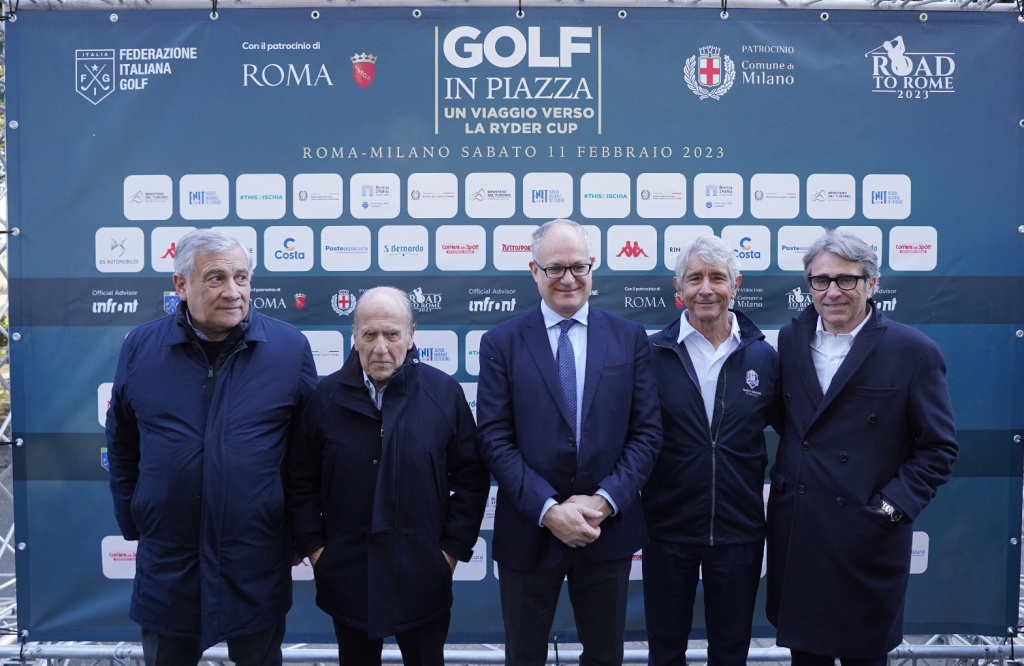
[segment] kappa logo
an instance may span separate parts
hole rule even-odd
[[[359,87],[365,89],[371,85],[375,76],[375,64],[377,60],[377,56],[373,54],[359,53],[350,57],[352,64],[353,79]]]
[[[709,46],[699,47],[699,55],[693,56],[687,59],[684,68],[684,79],[689,89],[702,100],[709,98],[718,100],[731,89],[735,81],[735,66],[731,58],[726,55],[722,55],[719,47]]]
[[[116,83],[115,60],[115,49],[88,49],[86,50],[76,50],[75,86],[76,92],[96,106],[114,91]]]
[[[614,256],[619,257],[623,256],[630,258],[648,257],[648,255],[640,245],[638,241],[631,241],[627,240],[619,253]]]

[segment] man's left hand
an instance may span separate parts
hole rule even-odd
[[[450,567],[453,573],[459,560],[454,557],[448,554],[446,551],[442,550],[442,552]]]
[[[593,527],[598,527],[604,519],[612,514],[612,509],[606,498],[600,495],[574,495],[566,500],[566,503],[574,503],[581,504],[596,511],[600,512],[601,518],[587,518],[587,522]]]

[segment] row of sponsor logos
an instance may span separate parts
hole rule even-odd
[[[433,62],[443,67],[442,77],[435,73],[435,94],[446,103],[481,100],[565,102],[593,102],[601,90],[594,77],[601,68],[600,30],[590,26],[559,26],[556,32],[539,27],[495,26],[486,31],[464,24],[448,31],[429,60],[426,53],[403,52],[404,63],[391,68],[392,73],[404,70],[410,62]],[[340,53],[318,41],[240,41],[246,57],[233,81],[236,86],[256,90],[283,88],[330,89],[346,80],[366,90],[377,77],[376,66],[379,56],[371,52]],[[666,84],[685,87],[701,101],[721,101],[737,82],[746,87],[790,87],[797,83],[797,48],[789,44],[740,44],[738,54],[715,44],[692,44],[672,68],[676,73]],[[194,73],[200,69],[188,64],[199,60],[198,46],[76,49],[75,91],[95,106],[116,91],[142,92],[183,64]],[[934,95],[955,93],[956,57],[946,44],[936,45],[939,50],[909,51],[901,34],[887,40],[862,44],[868,50],[853,64],[870,92],[890,94],[897,98],[924,100]],[[527,123],[512,122],[508,128],[466,123],[465,133],[570,133],[580,128],[577,122]],[[549,74],[545,76],[523,75],[523,70]]]
[[[136,572],[137,541],[127,541],[119,535],[108,535],[101,540],[102,573],[105,578],[116,580],[133,580]],[[499,578],[497,563],[491,562],[488,556],[488,542],[482,537],[478,537],[470,561],[458,564],[451,578],[456,581],[478,582],[486,579],[489,567],[494,580]],[[913,531],[910,574],[922,574],[928,569],[930,538],[927,532]],[[481,524],[481,529],[488,532],[493,531],[495,510],[497,505],[497,486],[491,486],[485,512]],[[313,567],[305,559],[292,567],[292,581],[314,581]],[[633,554],[629,579],[635,581],[642,581],[642,570],[643,554],[642,550]],[[766,559],[763,555],[760,576],[764,577],[766,573]],[[765,483],[763,491],[764,501],[766,503],[770,485]],[[105,460],[105,448],[101,453],[101,460]]]
[[[584,173],[579,180],[579,213],[585,218],[622,219],[634,213],[641,218],[675,219],[686,216],[690,199],[695,217],[711,219],[736,219],[745,213],[748,204],[751,216],[761,219],[794,219],[803,210],[813,219],[851,219],[857,212],[857,182],[852,174],[810,174],[803,183],[795,173],[753,174],[748,182],[738,173],[698,173],[690,183],[682,173],[640,173],[634,183],[628,173]],[[460,199],[469,218],[505,219],[516,215],[518,199],[523,216],[534,218],[571,217],[576,209],[576,184],[571,174],[562,172],[532,172],[523,174],[519,193],[514,173],[468,173],[460,189],[459,177],[452,173],[411,173],[406,180],[405,211],[411,218],[450,219],[458,215]],[[402,212],[402,179],[395,173],[353,173],[348,180],[349,215],[357,219],[394,219]],[[345,213],[343,176],[335,173],[298,174],[292,178],[291,214],[298,219],[338,219]],[[277,220],[288,214],[286,178],[280,174],[242,174],[235,179],[234,212],[240,219]],[[181,177],[178,184],[178,211],[184,220],[223,220],[231,213],[229,177],[221,174],[190,174]],[[867,219],[907,219],[911,211],[911,179],[905,174],[867,174],[860,181],[860,213]],[[173,182],[168,175],[130,175],[124,179],[124,216],[131,221],[167,220],[174,214]]]
[[[371,269],[373,257],[380,271],[418,272],[429,269],[431,256],[437,269],[444,271],[480,271],[490,266],[499,271],[527,271],[532,257],[532,234],[537,225],[498,225],[490,234],[480,225],[442,225],[432,234],[421,225],[388,225],[378,228],[375,241],[369,226],[324,226],[317,243],[311,226],[270,226],[262,233],[262,255],[258,251],[258,233],[253,227],[213,227],[235,236],[251,255],[254,264],[272,272],[312,272],[319,254],[319,268],[329,272],[359,272]],[[585,224],[597,268],[603,265],[614,271],[652,271],[662,267],[674,271],[677,255],[696,237],[716,234],[709,225],[671,225],[660,234],[654,225],[613,225],[604,230]],[[780,226],[773,241],[770,228],[758,225],[730,225],[723,228],[719,236],[731,247],[743,271],[767,270],[774,264],[781,270],[803,271],[802,257],[808,246],[825,231],[821,226]],[[95,232],[95,268],[102,273],[139,273],[146,267],[146,232],[138,227],[102,227]],[[930,226],[893,226],[888,232],[888,268],[900,271],[933,271],[937,265],[937,230]],[[177,240],[195,227],[157,227],[150,232],[149,267],[158,272],[173,273]],[[882,259],[883,230],[874,226],[840,226],[864,239]]]
[[[419,315],[442,312],[452,317],[460,313],[490,313],[510,316],[521,314],[536,303],[536,294],[532,293],[525,298],[513,288],[471,289],[458,296],[455,306],[446,301],[444,294],[417,287],[408,291],[414,311]],[[454,330],[432,330],[420,327],[414,336],[421,360],[451,375],[460,372],[460,357],[465,372],[473,377],[479,374],[479,343],[486,330],[470,330],[461,339]],[[311,303],[304,292],[288,293],[274,287],[256,289],[251,295],[251,306],[272,315],[288,310],[305,310],[332,311],[338,316],[339,329],[351,323],[358,300],[365,290],[340,289],[326,298]],[[666,287],[627,287],[611,303],[607,294],[602,299],[602,306],[622,312],[680,310],[684,303]],[[347,350],[352,349],[352,339],[339,330],[303,330],[313,352],[318,374],[324,376],[341,369]],[[138,290],[118,289],[114,290],[96,289],[92,291],[91,313],[98,315],[137,315],[140,303]],[[800,311],[812,304],[812,296],[807,285],[798,285],[785,292],[777,303],[792,311]],[[763,289],[746,287],[737,294],[735,306],[743,310],[760,310],[767,306]],[[874,297],[876,308],[887,313],[895,312],[897,305],[896,289],[878,289]],[[176,292],[164,292],[162,306],[167,313],[175,313],[181,298]],[[764,328],[768,341],[775,345],[778,329]],[[99,414],[102,422],[106,408]]]
[[[109,535],[101,540],[102,562],[102,572],[106,579],[134,580],[136,568],[137,542],[124,540],[120,535]],[[454,581],[482,581],[487,577],[488,563],[488,542],[482,537],[478,537],[470,561],[461,563],[456,568],[452,576]],[[914,531],[910,574],[920,574],[927,571],[930,539],[927,532]],[[492,531],[497,500],[497,486],[491,486],[487,506],[481,525],[481,530]],[[314,581],[313,568],[305,558],[292,568],[292,581]],[[642,580],[642,570],[643,552],[639,551],[633,555],[629,579],[636,581]],[[497,564],[492,562],[491,568],[493,579],[499,578]],[[764,577],[766,573],[766,560],[763,555],[760,577]],[[766,499],[770,486],[765,483],[764,494]]]

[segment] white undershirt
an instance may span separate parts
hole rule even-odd
[[[823,394],[826,393],[836,373],[852,347],[855,338],[871,316],[870,312],[850,333],[834,334],[824,330],[820,315],[817,320],[815,335],[810,346],[816,372]]]
[[[728,313],[731,323],[731,329],[728,337],[717,349],[698,331],[687,321],[686,310],[680,316],[680,329],[677,341],[684,343],[693,365],[697,381],[698,381],[708,420],[709,427],[713,419],[714,401],[717,390],[718,379],[722,368],[726,360],[739,346],[741,341],[738,320],[732,313]]]

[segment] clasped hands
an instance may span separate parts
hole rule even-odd
[[[562,503],[551,506],[543,517],[542,524],[550,530],[560,541],[573,548],[582,547],[596,540],[601,534],[600,523],[613,512],[607,500],[602,495],[574,495]]]

